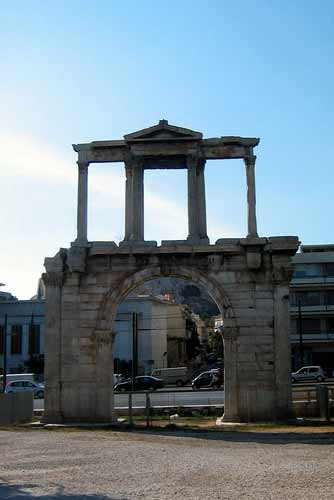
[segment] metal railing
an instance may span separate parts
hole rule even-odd
[[[193,390],[189,388],[175,391],[175,389],[158,391],[142,391],[114,393],[115,411],[118,415],[127,416],[128,424],[132,427],[136,415],[144,416],[146,421],[146,427],[152,426],[153,418],[160,418],[165,417],[169,420],[179,412],[191,414],[195,411],[204,411],[215,410],[218,408],[222,411],[224,404],[224,393],[222,389],[220,390],[206,388],[202,390]]]

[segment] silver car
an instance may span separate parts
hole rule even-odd
[[[325,375],[323,370],[322,367],[318,366],[306,366],[301,368],[297,371],[291,374],[291,381],[292,383],[305,381],[305,382],[309,381],[313,381],[322,382],[325,380]]]
[[[20,381],[15,381],[9,382],[6,386],[5,392],[8,393],[20,392],[33,391],[34,395],[34,397],[39,398],[44,398],[44,385],[35,383],[28,380],[18,380]]]

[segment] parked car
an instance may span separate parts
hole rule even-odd
[[[306,381],[313,381],[322,382],[325,380],[325,376],[324,371],[321,366],[306,366],[301,368],[297,371],[292,373],[291,376],[291,383]]]
[[[151,376],[159,378],[163,380],[166,385],[175,385],[179,387],[186,385],[189,380],[188,367],[171,367],[173,368],[168,368],[154,369],[151,374]]]
[[[134,380],[134,391],[147,390],[154,390],[164,387],[163,380],[155,377],[149,376],[137,376]],[[132,378],[125,381],[118,383],[114,386],[114,391],[119,392],[132,391]]]
[[[199,389],[203,387],[216,389],[220,388],[223,384],[223,378],[222,374],[220,370],[213,370],[209,371],[203,372],[195,378],[192,382],[192,389],[195,390]]]
[[[44,385],[40,384],[38,384],[29,380],[21,380],[17,381],[13,381],[9,382],[6,386],[5,392],[7,393],[11,393],[31,391],[34,393],[34,397],[39,398],[44,398]]]
[[[123,382],[125,379],[125,377],[121,374],[114,373],[113,376],[113,384],[114,386],[119,383]]]

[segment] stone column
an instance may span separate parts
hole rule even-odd
[[[132,202],[133,206],[133,211],[132,215],[133,219],[133,239],[136,241],[144,241],[144,187],[143,183],[144,179],[144,166],[142,161],[136,161],[134,165],[132,178],[133,180],[133,198]]]
[[[255,178],[255,167],[256,155],[251,155],[244,158],[245,163],[246,167],[247,185],[247,192],[248,214],[248,237],[258,237],[257,231],[256,210],[256,201]]]
[[[77,211],[77,237],[75,243],[78,245],[85,245],[87,242],[87,224],[88,202],[88,169],[89,163],[85,162],[78,162],[78,188]]]
[[[125,163],[126,175],[126,196],[125,219],[125,236],[124,241],[130,241],[139,242],[144,241],[144,188],[143,184],[144,174],[144,165],[142,160],[137,160],[131,159]]]
[[[198,220],[199,222],[198,227],[200,239],[207,239],[207,233],[206,210],[205,185],[205,178],[204,174],[205,168],[205,160],[199,160],[197,168],[197,187],[198,191],[197,195],[198,205]]]
[[[132,231],[133,233],[132,226],[132,199],[133,195],[132,190],[133,185],[132,182],[132,175],[133,171],[130,164],[127,163],[125,164],[126,180],[125,207],[125,235],[124,240],[127,241],[131,239]]]
[[[61,369],[62,331],[61,318],[63,273],[50,271],[43,275],[43,280],[46,286],[45,342],[45,379],[46,383],[45,402],[45,408],[43,418],[43,422],[50,423],[58,423],[63,421],[63,416],[61,406],[61,390],[62,384]]]
[[[205,193],[204,170],[205,162],[197,157],[197,155],[189,155],[187,158],[188,184],[188,226],[189,230],[188,241],[195,244],[201,243],[209,243],[206,227],[206,214]]]
[[[238,413],[238,404],[239,390],[237,376],[237,337],[235,329],[236,328],[225,326],[224,331],[224,410],[223,421],[230,422],[236,422],[240,421]]]

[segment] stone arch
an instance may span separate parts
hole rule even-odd
[[[232,303],[229,296],[225,290],[223,285],[217,281],[214,277],[204,273],[197,269],[185,266],[172,266],[168,271],[162,270],[160,266],[150,266],[130,274],[115,285],[111,287],[107,293],[103,296],[99,310],[96,330],[107,330],[112,331],[112,325],[117,313],[118,308],[130,292],[145,282],[162,277],[173,277],[181,279],[190,280],[206,290],[217,305],[224,318],[228,320],[228,324],[229,330],[237,331],[237,322]]]

